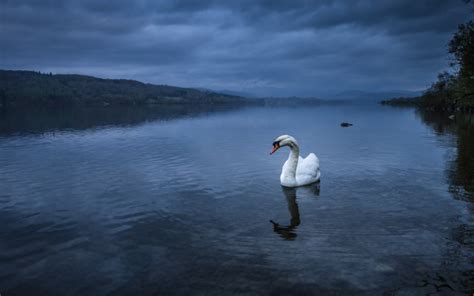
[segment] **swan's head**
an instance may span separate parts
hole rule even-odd
[[[269,153],[271,154],[275,153],[280,147],[286,146],[290,146],[290,147],[298,145],[296,139],[291,136],[287,135],[281,135],[275,139],[272,145],[273,145],[273,148],[271,152]]]

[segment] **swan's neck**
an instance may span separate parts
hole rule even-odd
[[[296,177],[296,172],[298,164],[299,154],[299,148],[297,144],[293,143],[292,142],[289,146],[290,150],[289,157],[287,163],[285,174],[285,177],[289,180],[294,181]]]

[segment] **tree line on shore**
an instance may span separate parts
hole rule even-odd
[[[219,93],[212,90],[149,84],[133,80],[119,79],[105,79],[82,75],[70,74],[56,74],[31,71],[7,70],[0,70],[0,109],[11,108],[65,107],[108,106],[139,106],[162,105],[184,105],[188,106],[197,105],[259,105],[263,106],[339,104],[344,103],[339,100],[324,100],[313,97],[275,97],[249,98],[236,95]]]
[[[381,104],[401,106],[407,105],[436,110],[474,110],[474,22],[472,20],[464,24],[459,25],[458,29],[454,34],[448,45],[448,52],[452,60],[451,67],[451,71],[445,71],[438,74],[438,78],[420,97],[409,98],[401,97],[382,101]]]
[[[178,104],[210,104],[239,103],[247,101],[245,98],[209,91],[163,85],[146,84],[138,81],[121,79],[104,79],[82,75],[48,74],[31,71],[0,70],[0,105],[4,107],[71,106],[93,106],[126,105]]]

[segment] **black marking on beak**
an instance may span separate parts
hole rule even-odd
[[[273,141],[273,148],[271,152],[269,153],[271,154],[275,153],[280,147],[279,142],[275,141],[274,143]]]

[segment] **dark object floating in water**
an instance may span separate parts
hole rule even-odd
[[[348,127],[353,126],[353,124],[345,122],[343,122],[339,125],[342,127]]]

